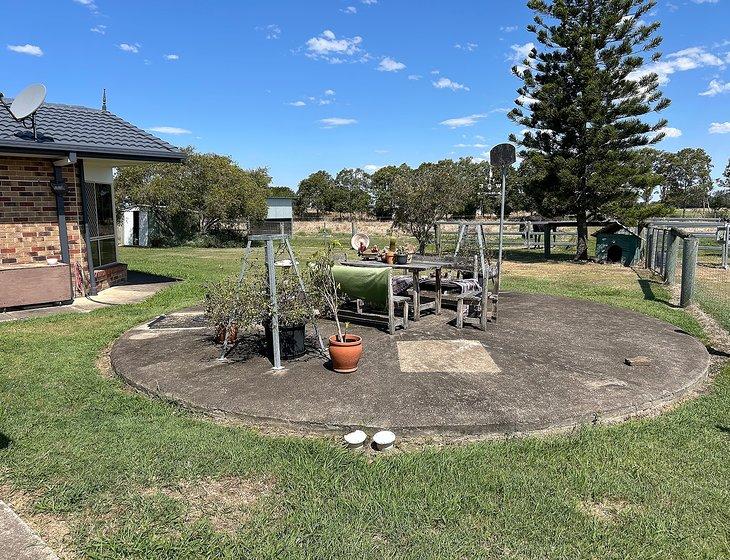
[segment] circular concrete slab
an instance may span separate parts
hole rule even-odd
[[[113,369],[134,388],[196,410],[233,417],[255,426],[280,426],[304,432],[345,432],[355,428],[392,430],[401,435],[483,435],[535,431],[617,419],[649,411],[685,395],[708,374],[709,355],[700,341],[668,324],[639,314],[589,302],[541,295],[505,294],[501,299],[499,324],[490,324],[486,333],[470,327],[455,330],[449,310],[439,316],[429,315],[393,336],[372,328],[353,326],[352,331],[364,337],[365,350],[359,371],[350,375],[336,374],[326,368],[321,357],[314,353],[287,365],[285,372],[272,372],[270,362],[259,353],[256,343],[239,345],[230,364],[217,361],[220,350],[190,312],[151,324],[158,337],[139,336],[150,331],[146,325],[126,332],[115,344],[111,354]],[[649,365],[627,366],[624,359],[647,355]],[[320,326],[325,335],[334,330],[329,323]],[[193,317],[187,330],[185,317]]]

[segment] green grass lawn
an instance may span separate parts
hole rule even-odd
[[[660,417],[609,427],[587,427],[570,436],[503,440],[449,448],[429,448],[369,458],[347,452],[329,440],[263,436],[249,429],[212,423],[171,406],[127,391],[118,380],[102,375],[97,368],[98,354],[125,330],[156,315],[200,301],[205,282],[236,271],[240,249],[124,249],[121,256],[132,268],[174,276],[185,280],[139,305],[109,308],[82,315],[68,314],[0,325],[0,490],[64,555],[95,559],[332,558],[518,558],[621,558],[730,558],[728,523],[730,505],[730,367],[721,372],[708,393]],[[617,305],[661,318],[701,337],[700,326],[683,312],[668,305],[665,289],[622,268],[559,262],[543,263],[530,256],[505,266],[505,288],[567,295]],[[300,253],[313,251],[311,240],[296,239]],[[587,344],[576,332],[576,344]]]

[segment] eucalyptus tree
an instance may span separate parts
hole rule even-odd
[[[663,177],[662,186],[662,201],[682,208],[684,216],[687,207],[708,207],[710,192],[713,187],[713,181],[711,176],[712,164],[711,158],[703,148],[686,148],[674,153],[665,153],[661,159],[658,168],[659,174]]]
[[[600,215],[609,204],[624,200],[629,205],[636,197],[630,180],[637,174],[634,149],[661,141],[667,121],[662,118],[651,124],[643,121],[645,115],[663,110],[670,104],[659,89],[659,78],[646,61],[658,62],[660,54],[657,50],[662,40],[657,34],[660,23],[645,23],[645,19],[656,5],[656,0],[529,0],[528,5],[534,12],[534,23],[528,26],[538,44],[512,72],[523,81],[515,107],[508,116],[527,130],[518,140],[514,135],[510,138],[521,146],[521,156],[538,170],[525,187],[541,212],[551,215],[575,214],[578,225],[577,259],[587,259],[588,221]]]

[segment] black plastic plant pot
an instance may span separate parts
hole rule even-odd
[[[297,358],[302,356],[306,353],[305,340],[305,324],[295,326],[279,326],[279,335],[281,354],[281,358],[284,360]],[[267,322],[264,326],[267,343],[267,350],[269,358],[273,360],[273,338],[270,325]]]
[[[395,259],[396,264],[403,265],[407,264],[408,262],[408,254],[396,254]]]

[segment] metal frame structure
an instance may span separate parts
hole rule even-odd
[[[307,305],[309,305],[309,300],[288,235],[281,233],[277,234],[267,234],[249,235],[242,262],[237,282],[237,289],[241,286],[246,276],[253,242],[264,242],[265,254],[265,262],[267,270],[268,286],[272,312],[271,325],[273,353],[274,360],[273,369],[278,370],[284,369],[281,363],[281,354],[279,334],[279,320],[276,287],[276,275],[274,257],[274,241],[280,241],[284,244],[296,275]],[[228,322],[224,336],[223,347],[219,360],[225,360],[229,349],[228,333],[233,322],[233,317]],[[315,319],[313,323],[320,349],[324,354],[325,348]]]

